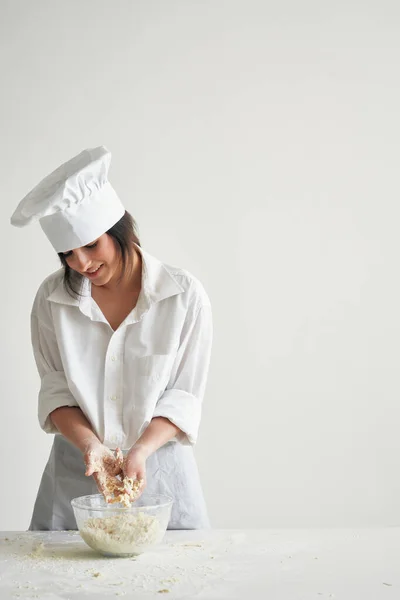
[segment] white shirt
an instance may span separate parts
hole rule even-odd
[[[142,286],[136,306],[114,332],[91,295],[91,281],[82,277],[82,297],[74,300],[63,287],[63,268],[51,275],[41,284],[34,302],[31,318],[32,341],[35,359],[41,379],[38,414],[41,427],[48,433],[58,433],[48,415],[60,406],[76,406],[81,408],[100,440],[110,448],[128,449],[134,444],[154,417],[165,417],[182,430],[175,440],[189,445],[196,442],[201,414],[201,407],[207,379],[212,339],[212,318],[210,301],[201,283],[187,271],[162,263],[135,244],[142,257]]]

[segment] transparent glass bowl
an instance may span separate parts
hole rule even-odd
[[[141,499],[127,508],[119,504],[108,504],[101,494],[76,497],[71,502],[79,531],[82,538],[92,549],[106,556],[129,556],[141,554],[161,542],[164,536],[170,519],[173,499],[165,495],[146,495],[145,502]],[[139,505],[141,500],[144,505]]]

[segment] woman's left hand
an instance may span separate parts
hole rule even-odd
[[[128,454],[124,457],[123,470],[124,476],[142,482],[137,498],[141,495],[146,485],[146,460],[148,455],[144,446],[136,445],[129,450]]]

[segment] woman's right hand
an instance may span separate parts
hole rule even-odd
[[[103,495],[106,501],[110,502],[113,496],[112,491],[116,476],[122,474],[123,461],[122,452],[117,452],[115,454],[98,440],[91,440],[86,447],[84,453],[84,461],[86,465],[86,470],[85,475],[89,476],[93,475],[99,490]]]

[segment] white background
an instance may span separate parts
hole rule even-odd
[[[197,456],[212,522],[215,527],[315,527],[399,525],[400,521],[399,294],[398,274],[400,94],[400,10],[397,1],[381,1],[129,0],[0,0],[0,93],[1,375],[0,453],[1,459],[0,530],[26,529],[52,439],[41,431],[36,418],[39,381],[30,348],[29,317],[34,294],[41,281],[60,264],[38,224],[20,231],[9,226],[9,218],[19,200],[50,171],[86,147],[104,144],[113,152],[110,180],[138,224],[143,248],[163,261],[189,270],[202,281],[212,301],[215,331],[213,353]]]

